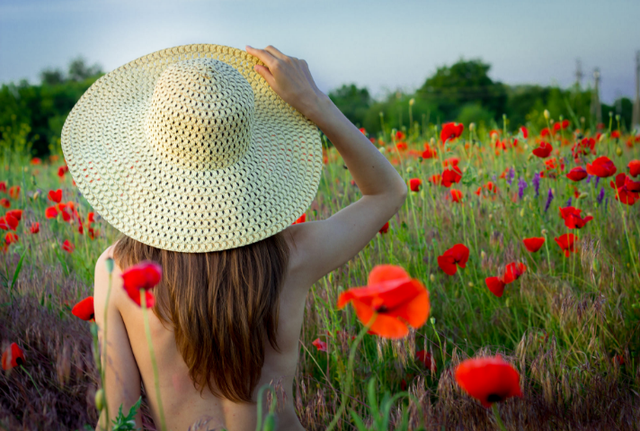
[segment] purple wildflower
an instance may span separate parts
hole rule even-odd
[[[513,180],[515,177],[515,171],[512,166],[509,171],[507,177],[507,182],[509,185],[510,186],[512,184]]]
[[[524,178],[520,178],[518,184],[519,191],[518,194],[520,201],[523,197],[524,193],[524,189],[528,186]]]
[[[600,180],[600,177],[596,177],[595,183],[594,187],[597,188]]]
[[[545,206],[545,212],[549,209],[552,199],[553,201],[554,196],[551,187],[548,192],[547,200]]]
[[[591,175],[588,175],[586,179],[586,184],[589,184],[592,177]]]
[[[567,202],[566,207],[570,207],[572,203],[572,198],[571,196]]]
[[[539,196],[540,180],[540,174],[536,172],[534,175],[532,182],[535,190],[535,196],[537,197]]]
[[[605,191],[604,186],[600,191],[599,196],[598,194],[597,201],[598,205],[601,205],[605,195]]]

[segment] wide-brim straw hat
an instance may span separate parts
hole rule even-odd
[[[320,134],[315,124],[281,99],[254,69],[254,64],[264,64],[244,51],[220,45],[198,44],[164,49],[134,60],[103,76],[92,85],[72,109],[62,129],[62,147],[68,168],[80,191],[98,214],[119,231],[140,242],[162,249],[183,252],[205,252],[229,249],[253,243],[282,231],[304,213],[317,192],[323,163]]]

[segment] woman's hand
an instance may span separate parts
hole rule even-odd
[[[327,96],[318,89],[311,75],[306,61],[285,55],[273,46],[268,46],[264,49],[257,49],[247,46],[245,51],[261,60],[267,66],[255,65],[254,70],[261,75],[279,96],[286,102],[312,121],[316,122],[321,113],[323,104],[328,100]]]

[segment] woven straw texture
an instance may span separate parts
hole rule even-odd
[[[252,67],[261,61],[243,51],[221,45],[199,44],[166,49],[139,58],[103,76],[90,87],[71,111],[62,129],[62,147],[68,167],[79,189],[98,214],[118,230],[143,243],[162,249],[183,252],[202,252],[223,250],[251,244],[283,230],[304,213],[316,194],[322,170],[322,147],[317,127],[279,97]]]

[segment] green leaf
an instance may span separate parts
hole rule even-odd
[[[126,416],[122,413],[122,405],[120,405],[117,417],[112,421],[113,425],[112,431],[133,431],[137,430],[135,423],[135,417],[140,407],[141,403],[141,396],[137,402],[133,405]]]
[[[472,167],[468,167],[464,172],[461,181],[463,184],[468,186],[474,184],[477,180],[477,174],[474,168]]]
[[[28,250],[28,246],[23,252],[20,258],[13,275],[11,283],[9,287],[9,292],[10,294],[12,290],[18,277],[21,270],[23,264],[24,258]]]

